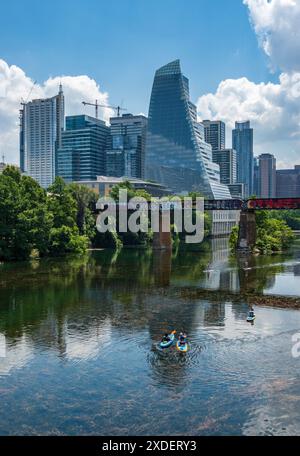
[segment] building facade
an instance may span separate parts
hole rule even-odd
[[[285,198],[300,197],[300,165],[296,165],[294,169],[283,169],[277,170],[276,175],[276,196],[279,198]]]
[[[53,183],[56,174],[57,158],[57,150],[61,147],[62,135],[64,128],[65,119],[64,106],[64,97],[61,84],[59,90],[59,94],[51,98],[43,99],[37,99],[24,104],[20,112],[20,162],[21,170],[39,182],[42,187],[47,188]]]
[[[235,183],[231,184],[228,184],[228,187],[230,192],[233,199],[243,199],[245,198],[244,185],[245,184],[239,183]]]
[[[226,185],[236,183],[237,179],[237,164],[236,151],[233,149],[223,149],[221,150],[213,150],[212,153],[213,161],[219,165],[220,169],[220,182]]]
[[[104,121],[85,115],[77,115],[66,117],[66,129],[62,135],[62,146],[58,149],[57,156],[57,174],[67,182],[95,179],[97,175],[105,174],[106,164],[106,144],[109,133],[109,127],[107,127]]]
[[[222,121],[217,120],[215,121],[205,120],[203,121],[205,137],[205,141],[211,145],[213,151],[225,149],[225,140],[226,130],[225,123]]]
[[[258,158],[258,196],[262,198],[272,198],[276,197],[276,159],[273,155],[269,154],[261,154]]]
[[[152,89],[149,109],[146,151],[146,177],[167,186],[177,193],[185,193],[191,191],[199,191],[205,196],[212,199],[231,198],[228,187],[221,183],[219,166],[212,161],[212,147],[205,141],[204,126],[197,121],[196,106],[189,100],[189,80],[181,73],[180,61],[176,60],[162,67],[156,71]]]
[[[253,193],[255,196],[259,196],[260,192],[259,185],[259,162],[258,157],[254,157],[254,169],[253,186]]]
[[[237,181],[240,183],[244,183],[245,187],[245,196],[247,197],[253,194],[253,175],[254,171],[253,148],[253,130],[250,126],[250,121],[245,122],[235,122],[235,128],[232,132],[232,147],[236,150],[237,156]]]
[[[152,196],[157,197],[161,197],[170,195],[171,193],[169,189],[162,185],[154,182],[148,182],[141,179],[129,178],[116,177],[102,176],[97,176],[96,180],[88,180],[79,182],[95,192],[97,195],[104,196],[108,196],[111,190],[114,186],[119,184],[125,181],[129,181],[133,188],[137,190],[144,190],[151,194]]]
[[[121,177],[123,176],[135,178],[144,178],[145,174],[145,152],[146,142],[147,118],[142,115],[123,114],[122,117],[114,117],[110,119],[110,134],[108,138],[106,158],[106,175],[111,176]]]

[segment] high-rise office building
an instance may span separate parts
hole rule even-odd
[[[62,135],[62,144],[57,153],[57,175],[61,176],[66,182],[89,180],[96,179],[97,175],[104,175],[106,166],[106,143],[109,132],[109,128],[104,121],[85,115],[77,115],[66,117],[66,129]]]
[[[122,117],[114,117],[110,119],[110,134],[108,138],[106,160],[106,175],[110,176],[121,177],[144,178],[145,172],[145,150],[146,142],[147,120],[145,116],[141,115],[123,114]]]
[[[253,191],[253,171],[254,173],[253,164],[253,130],[250,126],[250,120],[245,122],[235,122],[235,128],[232,132],[232,147],[236,150],[237,154],[237,181],[240,183],[244,183],[245,187],[245,197],[252,195]]]
[[[57,96],[45,99],[37,99],[27,103],[23,104],[20,114],[20,162],[21,170],[38,181],[41,186],[46,188],[52,184],[56,174],[56,169],[57,151],[61,144],[61,139],[64,128],[65,117],[64,110],[64,97],[61,84]]]
[[[205,135],[205,141],[208,143],[212,146],[212,150],[218,150],[225,149],[225,124],[223,121],[215,120],[217,121],[203,120],[204,129]]]
[[[254,157],[254,165],[253,184],[253,193],[255,196],[259,196],[260,192],[259,183],[259,162],[258,157]]]
[[[227,185],[232,184],[237,182],[237,168],[236,151],[233,149],[223,149],[221,150],[213,150],[212,153],[213,161],[219,165],[220,169],[220,182]]]
[[[154,78],[149,109],[146,151],[146,177],[165,185],[174,191],[180,193],[194,190],[199,191],[205,196],[212,199],[225,198],[231,198],[228,187],[220,183],[220,173],[219,166],[212,161],[212,148],[204,139],[204,126],[197,121],[196,106],[189,100],[189,80],[182,74],[179,60],[175,60],[157,70]]]
[[[259,167],[258,189],[259,191],[258,196],[262,198],[271,198],[276,197],[276,160],[274,156],[270,154],[262,154],[258,157]]]
[[[276,196],[279,198],[285,198],[300,197],[300,165],[295,165],[295,169],[283,169],[277,170],[276,175]]]

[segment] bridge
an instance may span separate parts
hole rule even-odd
[[[238,199],[224,200],[204,200],[204,211],[217,211],[240,210],[240,216],[238,242],[238,249],[242,251],[250,251],[256,242],[256,221],[255,212],[265,210],[295,210],[300,209],[300,198],[281,198],[257,199],[252,198],[245,200]],[[170,230],[166,232],[162,227],[168,220],[168,216],[167,212],[171,209],[171,211],[180,207],[183,211],[183,204],[179,201],[174,202],[170,201],[159,202],[159,231],[154,233],[153,244],[153,249],[171,249],[172,245],[171,234]],[[117,207],[125,209],[129,211],[137,209],[136,205],[130,205],[130,203],[116,203]],[[150,211],[153,203],[145,202],[145,209]],[[110,203],[105,203],[96,207],[101,210]],[[194,202],[191,207],[195,210],[197,205]],[[142,202],[139,206],[140,208],[143,204]]]

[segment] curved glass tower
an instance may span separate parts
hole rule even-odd
[[[155,75],[150,102],[146,151],[146,177],[168,186],[174,191],[179,193],[193,191],[199,191],[209,199],[230,199],[231,195],[227,186],[220,183],[220,174],[219,165],[213,163],[211,146],[204,141],[204,126],[197,121],[197,115],[196,106],[189,101],[189,80],[182,74],[179,60],[175,60],[157,70]]]

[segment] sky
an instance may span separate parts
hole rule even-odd
[[[197,104],[199,118],[223,119],[227,126],[227,146],[231,147],[231,130],[236,120],[250,119],[254,129],[255,155],[272,152],[277,157],[278,167],[292,167],[300,161],[300,0],[113,0],[54,0],[50,1],[30,0],[11,0],[7,2],[1,1],[0,20],[0,155],[5,155],[6,162],[18,163],[18,111],[22,100],[55,95],[61,80],[64,88],[67,115],[82,113],[93,114],[93,110],[80,104],[84,100],[91,102],[98,98],[105,105],[121,105],[130,112],[147,114],[154,73],[157,68],[175,59],[180,58],[183,71],[190,81],[191,100]],[[111,109],[103,108],[100,115],[107,121],[113,113]]]

